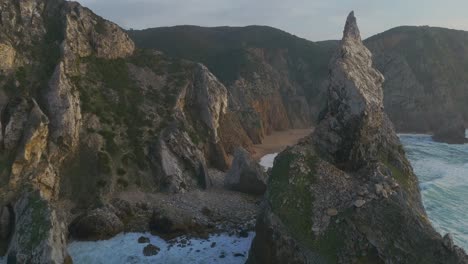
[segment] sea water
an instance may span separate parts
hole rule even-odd
[[[179,243],[172,245],[159,237],[148,234],[132,233],[120,234],[109,240],[92,242],[72,242],[67,249],[72,258],[74,264],[119,264],[144,263],[179,264],[183,263],[204,264],[212,263],[229,264],[240,264],[246,262],[251,243],[255,234],[251,231],[247,237],[239,237],[234,235],[224,234],[211,235],[208,239],[187,238],[187,241],[183,244]],[[150,238],[150,243],[160,248],[160,252],[154,256],[143,256],[143,250],[147,243],[141,244],[136,241],[141,235]],[[179,241],[184,240],[181,237]]]
[[[460,145],[451,145],[443,143],[434,142],[430,135],[406,134],[400,134],[399,136],[409,159],[419,180],[423,202],[429,218],[437,231],[441,234],[451,233],[456,244],[468,251],[468,201],[468,168],[468,144]],[[277,154],[269,154],[260,160],[260,164],[267,169],[273,166],[274,159]]]
[[[468,251],[468,202],[468,160],[468,144],[460,145],[452,145],[435,142],[427,135],[411,135],[401,134],[400,138],[408,157],[419,180],[424,205],[430,220],[437,231],[443,235],[447,233],[451,233],[456,244]]]

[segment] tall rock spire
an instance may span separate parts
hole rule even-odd
[[[352,11],[347,18],[342,41],[330,64],[330,71],[328,93],[328,105],[327,114],[318,126],[316,136],[317,144],[323,153],[328,153],[331,159],[339,163],[351,165],[356,168],[376,156],[376,137],[381,126],[383,117],[383,94],[382,85],[384,78],[382,74],[372,67],[372,55],[362,42],[354,13]]]
[[[357,25],[357,21],[355,16],[354,15],[354,11],[351,11],[347,18],[347,19],[343,35],[343,40],[346,39],[353,39],[361,41],[360,33],[359,29]]]
[[[383,111],[382,75],[372,67],[371,53],[362,43],[354,15],[352,11],[347,20],[342,42],[330,65],[328,109],[312,136],[303,140],[295,146],[287,149],[278,155],[271,172],[265,197],[266,202],[257,220],[256,233],[248,259],[248,264],[265,263],[400,263],[404,264],[421,263],[448,263],[453,264],[468,263],[468,257],[463,250],[454,245],[449,235],[443,238],[432,228],[422,205],[417,179],[414,174],[392,125]]]

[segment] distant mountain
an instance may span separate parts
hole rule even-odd
[[[364,43],[374,55],[374,64],[384,75],[386,79],[384,86],[386,111],[395,125],[398,131],[425,132],[437,132],[441,124],[447,122],[464,124],[468,122],[468,106],[465,102],[468,98],[468,32],[441,28],[404,26],[392,29],[367,39]],[[224,84],[228,85],[239,77],[255,70],[253,63],[246,59],[247,50],[256,49],[264,50],[271,56],[273,50],[285,50],[288,75],[281,77],[290,79],[292,84],[300,86],[307,99],[314,121],[319,111],[326,93],[323,83],[328,79],[327,64],[339,42],[333,41],[312,42],[273,28],[261,26],[208,28],[192,26],[177,26],[128,32],[138,47],[158,49],[171,56],[204,62]],[[277,70],[280,65],[267,63]],[[276,58],[277,61],[285,58]]]
[[[406,131],[425,132],[430,131],[437,132],[443,126],[457,124],[463,128],[457,130],[464,135],[463,123],[467,124],[468,118],[468,60],[468,32],[434,27],[412,27],[406,26],[392,29],[367,39],[366,44],[374,55],[374,62],[376,66],[386,77],[384,85],[386,110],[399,131]]]

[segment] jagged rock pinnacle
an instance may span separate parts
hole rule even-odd
[[[361,41],[361,38],[359,29],[357,25],[356,17],[354,15],[354,11],[351,11],[347,18],[347,19],[343,35],[343,40],[350,39],[358,40]]]
[[[329,152],[336,162],[349,164],[358,167],[376,155],[377,151],[375,141],[383,120],[383,94],[382,85],[384,78],[381,73],[372,67],[372,56],[370,52],[362,43],[354,12],[351,12],[347,19],[341,44],[330,64],[328,111],[327,117],[319,123],[315,135],[318,140],[317,144],[325,153]]]

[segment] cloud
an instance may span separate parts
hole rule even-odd
[[[462,0],[452,0],[450,5],[438,0],[415,0],[411,1],[403,0],[384,1],[368,0],[265,0],[81,0],[80,3],[90,8],[98,14],[126,28],[134,28],[139,29],[153,27],[187,24],[206,26],[215,26],[228,25],[232,26],[259,25],[266,25],[276,27],[302,37],[314,40],[336,39],[340,38],[345,19],[349,11],[355,10],[363,36],[367,37],[399,25],[425,25],[444,26],[461,29],[468,29],[468,22],[462,10],[468,10],[468,1]]]

